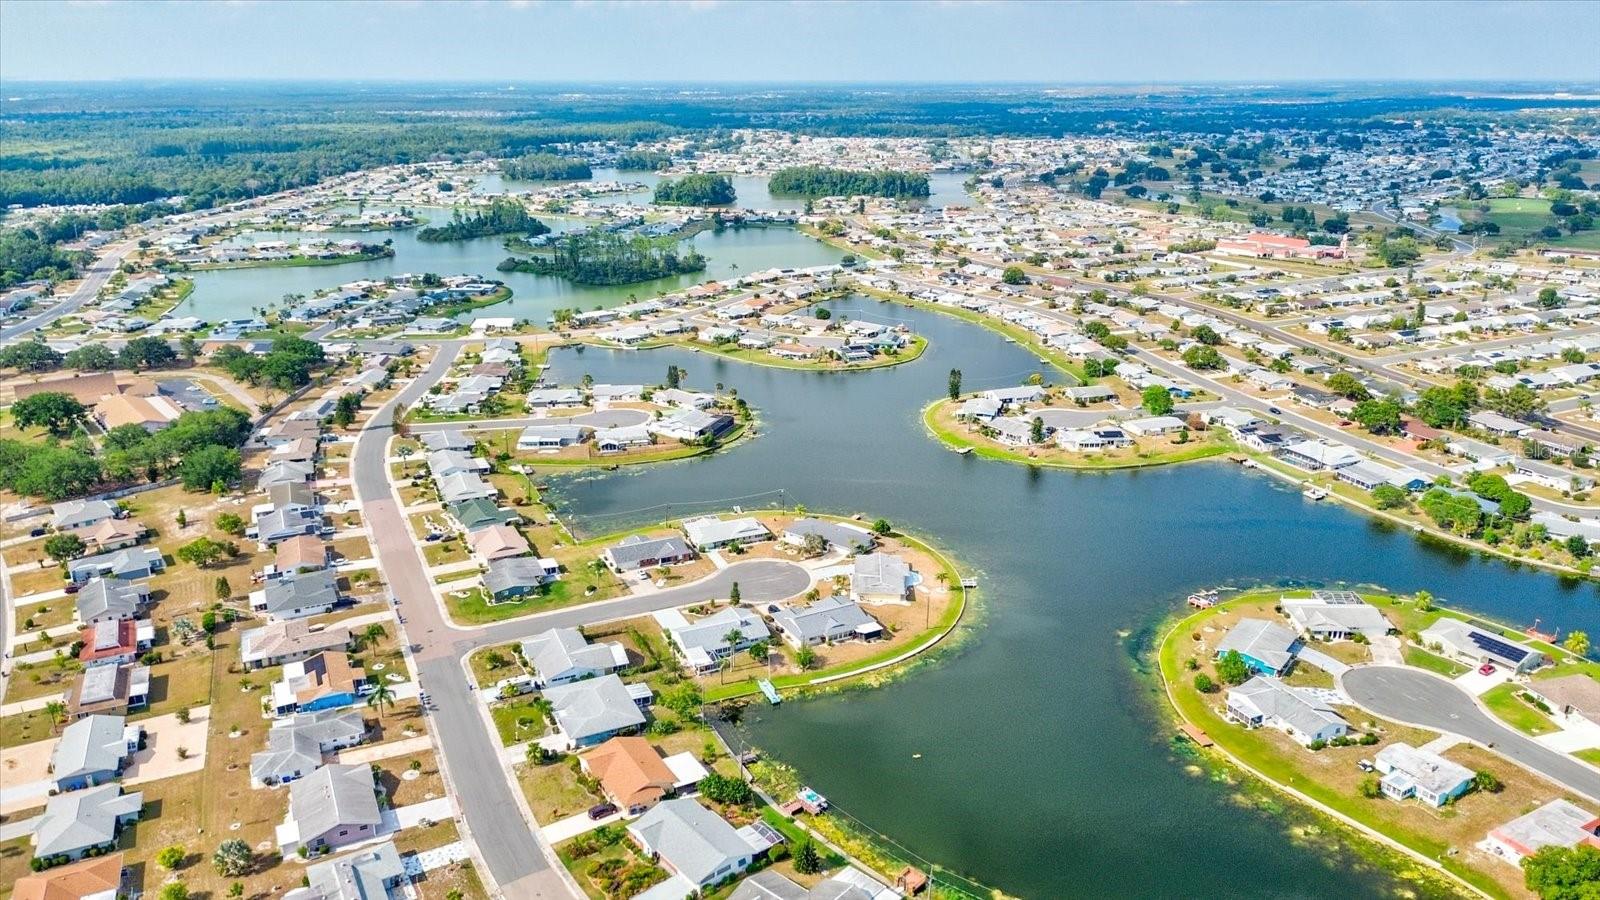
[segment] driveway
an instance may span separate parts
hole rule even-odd
[[[1336,680],[1351,668],[1348,664],[1342,662],[1330,656],[1311,646],[1305,646],[1297,653],[1300,661],[1305,662],[1333,676]]]
[[[1399,722],[1456,734],[1488,747],[1503,756],[1595,802],[1600,802],[1600,772],[1511,729],[1487,713],[1468,692],[1445,678],[1417,669],[1373,665],[1352,668],[1338,680],[1342,689],[1358,706],[1376,715]]]

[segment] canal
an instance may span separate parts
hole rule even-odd
[[[900,367],[850,374],[809,373],[744,365],[677,348],[654,351],[561,350],[551,354],[552,376],[560,381],[661,382],[669,363],[686,369],[688,387],[733,387],[759,411],[759,436],[730,450],[695,460],[557,480],[549,495],[576,524],[591,534],[711,508],[800,503],[819,511],[885,517],[947,550],[981,583],[979,624],[942,660],[881,688],[750,710],[745,725],[754,744],[791,765],[839,807],[939,864],[1021,897],[1388,896],[1403,886],[1347,846],[1305,837],[1310,818],[1298,810],[1243,802],[1240,787],[1198,775],[1173,748],[1158,718],[1154,681],[1138,673],[1137,651],[1155,638],[1151,630],[1196,587],[1348,583],[1408,592],[1425,588],[1447,602],[1515,623],[1600,630],[1596,589],[1425,541],[1332,504],[1315,504],[1270,477],[1221,461],[1122,473],[1046,471],[956,455],[923,434],[919,410],[944,392],[948,370],[961,368],[966,390],[1017,383],[1042,367],[1032,355],[975,325],[921,310],[853,298],[832,303],[836,315],[909,323],[932,342],[922,359]]]

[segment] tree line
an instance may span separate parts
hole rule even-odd
[[[99,454],[79,426],[88,419],[88,410],[68,393],[46,392],[28,398],[27,416],[49,416],[50,438],[42,443],[11,439],[0,440],[0,485],[19,494],[53,502],[144,479],[152,482],[175,475],[190,490],[209,490],[238,481],[242,465],[238,451],[250,434],[251,422],[247,414],[230,407],[184,413],[166,427],[153,433],[136,424],[121,425],[106,432]],[[76,432],[70,440],[60,440],[56,434]]]
[[[325,361],[325,352],[320,344],[295,336],[286,335],[275,338],[268,353],[262,356],[256,356],[235,345],[226,345],[212,354],[211,361],[237,380],[254,385],[265,384],[282,391],[289,391],[309,383],[312,370]]]
[[[811,196],[854,196],[861,195],[900,198],[920,198],[930,196],[929,177],[922,173],[893,170],[853,170],[816,166],[801,166],[778,169],[769,179],[769,189],[772,193]]]

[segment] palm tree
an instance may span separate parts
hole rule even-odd
[[[403,445],[395,451],[402,461],[402,474],[409,474],[408,460],[414,453],[414,449],[409,445]]]
[[[367,706],[377,708],[381,719],[383,716],[383,706],[392,708],[394,704],[394,694],[385,682],[380,681],[375,684],[373,691],[368,695]]]
[[[361,638],[363,645],[370,648],[387,636],[387,632],[383,625],[379,623],[371,623],[363,632]]]
[[[55,734],[60,723],[63,719],[66,712],[66,705],[60,701],[50,701],[45,705],[44,710],[51,726],[52,734]]]

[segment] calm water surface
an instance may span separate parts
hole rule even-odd
[[[742,502],[749,509],[778,499],[833,513],[880,515],[939,544],[981,579],[982,624],[944,661],[881,689],[751,710],[746,724],[753,742],[799,769],[805,779],[845,810],[940,864],[1025,897],[1124,896],[1368,896],[1390,894],[1398,886],[1347,849],[1303,846],[1285,832],[1302,814],[1241,809],[1229,788],[1185,773],[1152,713],[1157,700],[1130,660],[1152,636],[1150,629],[1196,587],[1349,581],[1407,592],[1425,588],[1449,602],[1512,622],[1600,630],[1597,590],[1419,540],[1331,504],[1314,504],[1269,477],[1220,461],[1123,474],[1042,471],[955,455],[925,436],[918,412],[943,392],[949,368],[962,368],[967,390],[1017,382],[1041,366],[1032,355],[975,326],[919,310],[854,299],[834,303],[836,312],[879,321],[905,319],[932,341],[924,358],[902,367],[854,374],[803,373],[742,365],[681,350],[555,352],[553,374],[567,384],[589,373],[602,382],[660,382],[669,363],[686,368],[690,387],[736,387],[760,412],[760,437],[710,458],[557,481],[551,495],[577,524],[592,532]]]

